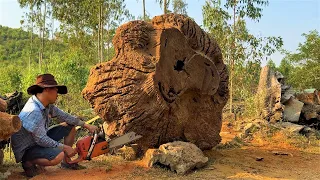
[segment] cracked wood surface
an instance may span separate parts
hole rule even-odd
[[[21,127],[21,122],[19,117],[15,115],[11,115],[4,112],[0,112],[0,125],[1,123],[0,130],[0,141],[9,139],[10,136],[14,133],[18,131]]]
[[[188,141],[194,143],[201,149],[210,149],[220,142],[221,118],[222,110],[227,101],[228,93],[228,74],[226,66],[223,62],[220,49],[215,40],[206,33],[191,19],[181,15],[170,14],[154,17],[151,23],[140,21],[131,21],[119,27],[113,40],[115,51],[115,57],[111,60],[97,65],[91,69],[87,84],[82,93],[84,98],[91,104],[95,111],[108,125],[106,133],[111,137],[121,135],[129,131],[133,131],[144,136],[137,143],[141,145],[144,150],[175,140]]]

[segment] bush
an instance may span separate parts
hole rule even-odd
[[[85,87],[89,72],[89,66],[83,65],[79,63],[84,57],[76,53],[69,52],[68,56],[61,56],[61,54],[53,55],[50,61],[47,60],[43,62],[43,64],[41,71],[37,63],[32,64],[30,69],[24,65],[16,65],[8,64],[0,68],[1,74],[0,78],[0,82],[2,85],[0,88],[1,95],[17,90],[18,91],[22,91],[24,95],[24,98],[29,98],[29,96],[26,92],[28,87],[35,83],[35,79],[37,75],[45,73],[50,73],[54,75],[58,83],[68,86],[68,94],[60,96],[59,97],[57,102],[57,106],[69,113],[84,116],[88,118],[94,116],[91,111],[89,103],[84,100],[81,95],[81,90]]]

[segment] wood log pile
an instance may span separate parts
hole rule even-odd
[[[1,123],[0,130],[0,141],[7,140],[9,139],[12,134],[18,131],[21,127],[21,123],[20,118],[16,115],[11,115],[7,113],[6,112],[8,105],[7,107],[7,102],[1,98],[0,99],[0,125]]]
[[[18,131],[21,127],[21,123],[20,118],[16,115],[11,115],[4,112],[0,112],[0,125],[1,123],[0,130],[0,141],[9,139],[12,134]]]
[[[168,14],[154,17],[151,22],[137,21],[128,22],[117,29],[113,42],[115,49],[115,56],[112,60],[97,65],[91,69],[87,84],[82,93],[85,99],[89,101],[97,114],[108,124],[106,134],[111,137],[121,135],[127,132],[133,131],[144,136],[137,142],[145,151],[149,148],[158,147],[162,144],[176,140],[192,142],[203,150],[212,148],[220,142],[220,135],[222,110],[228,100],[228,73],[227,68],[223,61],[221,51],[215,40],[204,31],[191,19],[182,15]]]
[[[5,112],[6,110],[7,105],[6,101],[0,98],[0,125],[1,123],[0,130],[0,142],[8,140],[12,134],[18,131],[21,127],[21,122],[20,118],[16,115],[11,115]]]
[[[6,101],[0,98],[0,139],[0,144],[2,144],[2,142],[8,140],[12,134],[18,131],[21,127],[21,122],[19,117],[15,115],[11,115],[5,112],[7,107],[7,105]],[[0,149],[0,166],[3,162],[3,151],[4,150]]]

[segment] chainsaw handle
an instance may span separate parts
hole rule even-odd
[[[83,161],[83,158],[81,157],[79,152],[77,148],[76,150],[78,155],[78,158],[73,160],[72,161],[70,157],[69,159],[69,157],[65,155],[64,159],[67,164],[75,164],[80,162]]]
[[[91,160],[91,156],[97,140],[98,138],[98,132],[95,130],[93,134],[93,139],[91,144],[88,150],[88,153],[85,159],[87,160]]]

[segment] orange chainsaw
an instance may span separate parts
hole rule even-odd
[[[78,157],[75,159],[71,159],[67,157],[65,158],[65,162],[69,163],[67,164],[72,164],[77,163],[84,160],[89,160],[89,161],[94,157],[107,153],[116,148],[141,138],[143,136],[139,135],[138,135],[134,132],[130,132],[119,137],[117,137],[113,139],[107,140],[105,139],[105,135],[103,131],[99,132],[95,131],[93,136],[87,136],[82,138],[76,143],[76,147],[75,149],[77,153]]]

